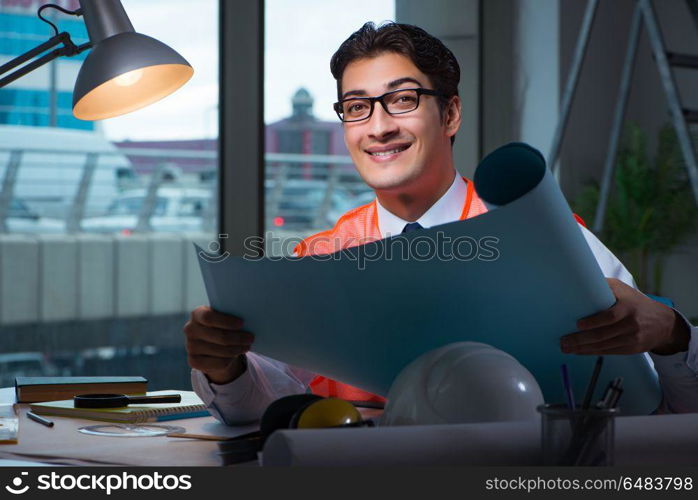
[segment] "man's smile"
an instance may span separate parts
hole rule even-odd
[[[375,161],[386,161],[394,159],[401,153],[411,147],[412,143],[400,143],[398,144],[391,144],[383,146],[378,146],[365,149],[365,152],[369,154]]]

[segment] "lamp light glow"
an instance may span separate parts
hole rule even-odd
[[[127,87],[135,84],[142,78],[144,71],[143,69],[138,69],[123,74],[119,76],[114,79],[114,83],[117,85]]]

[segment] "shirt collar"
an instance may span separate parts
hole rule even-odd
[[[464,179],[456,173],[454,181],[446,193],[429,208],[417,221],[422,227],[427,228],[459,220],[463,210],[463,206],[467,193],[467,185]],[[395,215],[382,206],[376,198],[376,204],[379,229],[383,238],[402,233],[403,228],[411,221],[406,221]]]

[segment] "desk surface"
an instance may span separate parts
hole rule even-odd
[[[171,438],[166,436],[130,438],[122,437],[105,437],[88,435],[78,432],[78,428],[89,425],[97,425],[98,421],[65,417],[48,417],[56,423],[52,428],[47,427],[30,420],[25,416],[29,405],[20,405],[20,420],[19,443],[15,445],[0,445],[0,459],[35,460],[47,463],[74,465],[186,466],[216,466],[222,464],[216,442],[182,438]],[[195,418],[167,421],[162,423],[184,427],[188,433],[210,434],[226,436],[234,436],[255,430],[257,426],[228,427],[218,422],[212,417]],[[14,402],[14,390],[2,388],[0,392],[0,405]]]
[[[0,445],[0,459],[27,460],[70,465],[199,466],[216,466],[222,464],[216,442],[163,436],[134,438],[93,436],[79,433],[78,427],[99,424],[97,421],[64,417],[51,417],[56,424],[51,429],[26,418],[27,405],[20,405],[20,431],[18,445]],[[696,465],[698,461],[698,414],[618,417],[616,424],[616,465]],[[453,425],[444,435],[445,447],[455,454],[458,447],[459,463],[471,465],[533,465],[531,457],[536,456],[539,450],[540,422],[500,422],[493,423]],[[229,427],[217,422],[212,416],[163,422],[184,427],[188,433],[234,436],[255,430],[256,426]],[[395,457],[381,458],[379,453],[366,453],[366,448],[360,448],[352,464],[373,465],[395,464]],[[361,429],[338,432],[329,431],[322,448],[341,449],[349,444],[339,439]],[[364,429],[362,433],[372,433],[371,446],[377,445],[391,433],[401,431],[394,428],[387,428],[382,432],[377,429]],[[405,456],[425,456],[418,438],[403,444]],[[14,391],[0,388],[0,405],[14,402]],[[348,465],[324,461],[321,465]],[[486,457],[481,450],[490,450]],[[349,456],[345,448],[344,459]],[[493,447],[501,450],[495,453]]]

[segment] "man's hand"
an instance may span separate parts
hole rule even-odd
[[[617,300],[611,308],[577,321],[577,327],[579,331],[562,337],[560,343],[563,353],[598,355],[617,354],[631,354],[649,351],[665,355],[687,350],[690,337],[690,331],[684,321],[670,308],[646,296],[633,288],[614,278],[607,278],[608,283]]]
[[[212,383],[223,384],[233,381],[244,372],[245,366],[241,356],[249,350],[255,338],[251,333],[242,331],[243,320],[237,317],[220,313],[206,306],[201,306],[192,311],[189,321],[183,327],[186,338],[186,347],[189,365],[203,372]]]

